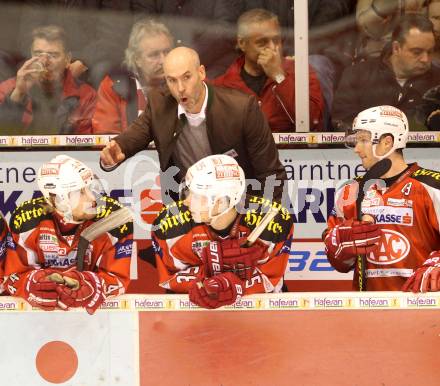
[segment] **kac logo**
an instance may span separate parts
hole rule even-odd
[[[410,244],[408,240],[405,236],[398,232],[393,230],[387,229],[382,229],[382,235],[379,250],[376,254],[371,253],[367,258],[368,261],[374,264],[379,265],[388,265],[393,264],[404,259],[409,253],[410,249]]]

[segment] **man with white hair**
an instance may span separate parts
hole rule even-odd
[[[354,268],[353,288],[357,290],[369,290],[376,291],[399,290],[418,292],[440,291],[440,173],[420,166],[416,163],[408,164],[402,154],[408,139],[408,120],[402,111],[392,106],[383,105],[370,108],[360,112],[353,122],[353,133],[347,136],[347,143],[352,147],[361,160],[363,166],[370,174],[382,164],[389,164],[368,182],[363,176],[347,184],[337,193],[336,206],[328,220],[328,227],[324,233],[324,239],[328,259],[334,268],[341,272],[348,272]],[[365,194],[357,199],[359,189]]]
[[[129,39],[128,47],[125,51],[124,69],[120,69],[111,73],[104,78],[99,87],[96,109],[92,121],[94,134],[116,134],[125,130],[131,122],[143,112],[148,102],[147,94],[153,88],[166,89],[163,67],[164,58],[173,47],[173,38],[165,25],[151,19],[143,19],[134,24]]]

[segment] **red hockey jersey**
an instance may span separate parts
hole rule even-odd
[[[382,235],[378,254],[366,255],[366,266],[367,290],[379,291],[400,290],[402,286],[415,270],[420,267],[427,258],[431,251],[440,250],[440,172],[422,168],[415,164],[411,164],[407,170],[388,187],[380,187],[378,183],[374,185],[366,192],[362,205],[362,213],[371,215],[381,227]],[[345,219],[355,219],[357,211],[355,200],[357,196],[358,184],[354,182],[346,185],[337,193],[336,206],[328,220],[328,231]],[[334,257],[328,253],[329,262],[339,271],[345,271]],[[358,289],[358,274],[356,265],[353,283],[353,288]]]
[[[154,222],[153,241],[153,247],[155,251],[160,286],[177,293],[187,293],[194,279],[204,277],[204,269],[201,258],[202,249],[208,245],[210,241],[219,240],[220,236],[216,234],[212,228],[205,224],[195,223],[188,208],[180,201],[163,208]],[[264,263],[257,265],[252,277],[244,283],[245,294],[272,292],[280,292],[283,284],[283,276],[287,264],[293,233],[293,219],[286,209],[277,204],[253,195],[249,200],[248,209],[239,217],[236,237],[246,237],[261,220],[269,205],[279,208],[279,212],[258,238],[268,246],[266,259],[262,259]]]
[[[94,220],[87,221],[79,225],[73,235],[62,235],[59,227],[52,214],[47,212],[44,198],[42,197],[26,201],[15,209],[11,216],[10,223],[10,229],[15,248],[8,251],[5,263],[5,289],[13,296],[24,296],[24,282],[22,273],[35,269],[46,268],[53,268],[61,271],[76,266],[76,256],[80,233],[86,228],[98,220],[121,208],[121,203],[109,197],[104,196],[97,200],[97,215]],[[129,222],[102,235],[90,242],[84,257],[84,270],[96,272],[104,281],[105,285],[105,297],[123,294],[129,283],[130,260],[132,252],[133,236],[133,223]],[[16,281],[17,277],[22,278]]]

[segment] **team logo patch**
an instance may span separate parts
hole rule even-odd
[[[130,239],[123,242],[122,243],[118,242],[115,245],[115,257],[116,259],[123,258],[130,258],[132,254],[132,252],[133,240]]]
[[[371,254],[367,256],[367,260],[372,263],[378,265],[388,265],[393,264],[402,260],[407,257],[410,251],[410,244],[408,240],[405,236],[398,232],[393,230],[387,229],[382,229],[382,235],[380,243],[379,251],[375,254],[371,253]]]

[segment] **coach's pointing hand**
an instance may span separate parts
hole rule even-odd
[[[101,162],[104,167],[111,167],[125,160],[125,155],[122,151],[119,145],[116,141],[112,140],[101,150],[100,156]]]

